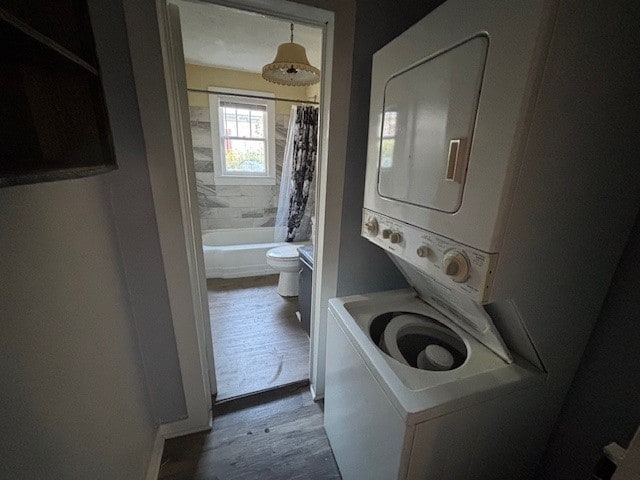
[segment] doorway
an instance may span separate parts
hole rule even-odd
[[[142,2],[127,0],[123,2],[140,116],[142,124],[166,278],[188,414],[185,419],[161,425],[161,437],[169,438],[203,430],[211,426],[211,393],[216,391],[210,333],[206,286],[194,170],[186,160],[191,151],[184,143],[183,126],[189,125],[187,97],[177,86],[186,85],[183,63],[176,61],[176,49],[182,57],[181,35],[170,22],[169,1]],[[320,121],[322,133],[319,144],[317,220],[312,308],[310,367],[310,390],[314,400],[322,398],[324,391],[324,367],[327,307],[329,299],[336,296],[337,289],[339,250],[349,114],[355,10],[355,2],[342,0],[314,1],[215,0],[216,2],[245,10],[298,21],[323,28],[323,59],[320,67],[323,80]],[[311,7],[315,3],[322,4],[322,8]]]
[[[315,110],[316,125],[321,85],[283,86],[268,82],[259,75],[263,65],[272,61],[279,44],[289,42],[290,28],[294,28],[295,42],[303,45],[311,64],[320,65],[322,61],[323,29],[211,3],[177,0],[172,2],[178,9],[188,97],[188,116],[192,150],[191,160],[196,184],[200,233],[202,238],[210,325],[209,336],[215,368],[216,402],[290,384],[309,380],[309,328],[305,333],[299,312],[311,312],[311,305],[301,306],[296,291],[281,291],[282,275],[267,263],[267,252],[282,245],[304,247],[313,260],[312,223],[315,216],[315,178],[312,182],[299,227],[285,244],[279,234],[283,204],[289,207],[291,169],[293,137],[298,131],[301,110]],[[299,297],[311,303],[311,295]]]

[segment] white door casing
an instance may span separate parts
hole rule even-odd
[[[206,339],[208,327],[208,307],[200,286],[204,278],[198,267],[203,264],[199,230],[198,217],[191,215],[191,209],[198,207],[189,184],[195,185],[194,172],[190,176],[186,162],[178,164],[177,159],[185,145],[176,142],[176,125],[180,125],[179,97],[168,96],[165,80],[175,78],[170,69],[173,65],[168,52],[170,30],[166,1],[153,1],[124,0],[123,5],[139,109],[145,142],[145,153],[150,176],[170,305],[180,368],[180,375],[187,407],[186,419],[161,425],[160,432],[164,438],[168,438],[208,429],[211,425],[211,391],[206,348]]]
[[[190,143],[184,136],[190,134],[185,90],[182,98],[174,93],[184,78],[184,62],[176,60],[171,38],[181,37],[170,26],[167,0],[125,0],[124,5],[132,63],[147,151],[147,157],[158,221],[183,384],[187,404],[188,416],[185,420],[163,425],[160,432],[167,438],[211,428],[211,392],[215,390],[212,353],[197,201]],[[322,398],[324,391],[324,371],[326,320],[328,299],[336,296],[338,265],[338,248],[340,233],[352,57],[355,2],[303,0],[298,3],[281,0],[218,0],[213,3],[260,13],[323,28],[322,92],[316,198],[317,216],[315,267],[312,296],[312,322],[310,368],[311,388],[315,398]],[[330,8],[337,12],[341,29],[336,33],[340,47],[334,59],[334,13],[302,3]],[[333,71],[334,60],[338,69],[334,78]],[[332,82],[337,92],[332,96]],[[332,103],[331,124],[329,110]]]
[[[314,399],[322,398],[324,391],[325,352],[326,334],[326,318],[329,299],[336,296],[338,251],[334,248],[324,249],[325,244],[334,245],[338,244],[341,221],[341,204],[344,174],[344,157],[334,155],[329,165],[329,107],[333,100],[331,95],[334,36],[334,13],[321,9],[283,0],[272,1],[256,0],[209,0],[210,3],[231,7],[319,27],[323,30],[323,47],[321,73],[320,135],[318,161],[316,176],[318,188],[316,189],[317,223],[315,245],[314,273],[312,285],[310,371],[310,382]],[[343,98],[342,102],[344,118],[346,123],[348,108],[348,98]],[[212,344],[208,339],[207,348]],[[346,133],[346,126],[341,130]],[[189,160],[183,157],[183,161]]]
[[[204,326],[206,362],[211,396],[217,393],[215,373],[215,366],[213,354],[208,299],[203,254],[201,230],[197,193],[190,124],[184,54],[183,49],[179,10],[176,5],[166,3],[165,46],[162,53],[168,61],[165,65],[167,91],[172,121],[172,128],[181,202],[185,232],[185,237],[188,242],[188,256],[194,305],[196,312],[196,321]]]

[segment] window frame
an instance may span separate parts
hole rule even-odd
[[[253,91],[209,86],[208,90],[224,93],[209,95],[209,107],[214,168],[214,185],[276,185],[275,135],[275,100],[260,99],[249,97],[245,97],[241,95],[253,95],[271,97],[276,97],[272,92]],[[260,105],[266,107],[265,137],[266,173],[226,173],[226,167],[223,137],[223,120],[220,105],[221,101],[227,101],[240,104],[245,103],[249,105]],[[223,94],[232,92],[233,96],[227,96]]]

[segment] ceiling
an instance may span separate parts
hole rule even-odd
[[[262,66],[273,61],[278,45],[289,41],[290,29],[290,22],[262,15],[206,3],[186,0],[174,0],[180,11],[185,61],[189,63],[252,72],[261,72]],[[322,30],[318,28],[297,24],[294,27],[294,42],[305,46],[309,62],[320,69],[321,63]]]

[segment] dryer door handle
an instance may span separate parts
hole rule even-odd
[[[458,181],[459,174],[458,169],[458,162],[462,145],[462,140],[464,140],[460,138],[458,139],[451,139],[449,145],[448,159],[445,180],[453,182]]]

